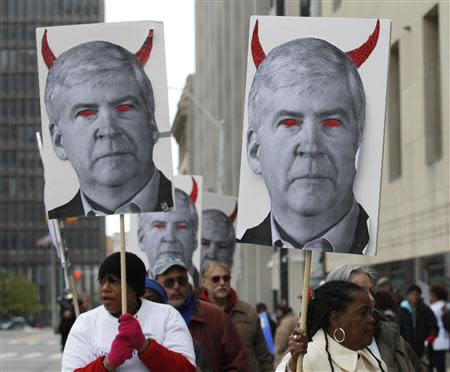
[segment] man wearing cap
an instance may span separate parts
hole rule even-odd
[[[62,360],[62,371],[78,371],[89,372],[122,370],[135,372],[142,371],[163,371],[161,370],[196,372],[195,357],[192,341],[186,326],[179,314],[169,306],[140,299],[144,292],[144,287],[146,271],[144,263],[134,254],[126,252],[127,309],[128,313],[121,315],[121,286],[120,253],[115,253],[105,259],[100,267],[98,277],[100,285],[102,305],[79,316],[72,328],[67,341]]]
[[[229,266],[223,262],[215,261],[207,261],[202,268],[202,282],[204,289],[200,294],[200,298],[208,302],[218,305],[231,319],[242,338],[249,358],[249,362],[250,370],[254,372],[272,372],[274,368],[273,363],[273,358],[268,348],[261,326],[259,317],[253,307],[238,298],[237,294],[230,286],[231,275]]]
[[[188,279],[187,267],[181,259],[172,257],[166,257],[158,260],[154,267],[154,272],[156,279],[166,290],[168,297],[168,302],[179,311],[188,325],[193,339],[197,358],[196,359],[197,366],[203,371],[212,371],[216,372],[225,371],[252,371],[249,367],[247,354],[239,334],[228,315],[215,306],[194,298]]]

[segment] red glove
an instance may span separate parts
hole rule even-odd
[[[130,343],[133,348],[138,350],[143,346],[146,341],[146,339],[143,333],[140,325],[137,319],[130,314],[126,313],[119,317],[119,328],[118,326],[119,335],[128,339]]]
[[[107,358],[112,366],[117,369],[119,367],[127,360],[132,358],[133,348],[128,339],[118,334],[113,341],[109,354],[108,353]]]
[[[429,344],[431,344],[435,341],[436,337],[437,336],[431,335],[426,338],[426,339]]]

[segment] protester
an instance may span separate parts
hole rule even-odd
[[[61,351],[64,351],[65,344],[68,336],[73,325],[76,319],[75,311],[74,306],[72,302],[73,300],[73,296],[70,292],[61,297],[57,299],[60,305],[60,322],[58,326],[57,331],[61,336]]]
[[[403,298],[399,292],[395,290],[394,289],[391,284],[391,282],[388,277],[383,276],[378,279],[376,283],[376,287],[379,293],[380,292],[388,292],[392,297],[394,301],[395,311],[396,312],[398,311],[401,301],[403,301]]]
[[[202,278],[203,289],[200,294],[200,298],[206,301],[211,302],[217,305],[230,316],[234,324],[241,336],[245,346],[249,358],[250,370],[253,372],[273,372],[273,358],[267,346],[261,327],[259,318],[252,306],[238,299],[237,293],[230,286],[230,267],[225,263],[214,261],[207,261],[202,268]]]
[[[271,317],[268,311],[267,306],[263,303],[258,303],[255,307],[256,312],[257,312],[260,319],[260,322],[264,337],[266,341],[269,350],[272,355],[276,354],[275,353],[274,344],[274,335],[276,328],[276,324]]]
[[[258,303],[257,305],[256,303],[255,310],[256,310],[258,314],[266,313],[268,318],[268,323],[269,321],[272,337],[276,336],[275,335],[275,332],[277,327],[277,323],[272,319],[272,317],[269,312],[265,303]]]
[[[308,305],[307,328],[307,335],[297,328],[289,338],[289,352],[283,359],[276,369],[277,372],[296,371],[297,360],[300,353],[304,354],[303,367],[303,372],[315,371],[319,372],[328,371],[387,371],[387,365],[371,351],[368,347],[372,341],[375,330],[375,320],[372,314],[373,302],[366,290],[353,283],[345,281],[330,281],[319,287],[314,291],[313,296]],[[306,341],[308,341],[306,353]]]
[[[150,278],[146,278],[145,283],[145,291],[143,296],[142,297],[150,301],[166,304],[168,299],[167,300],[167,295],[165,290],[163,286],[162,286],[155,280]]]
[[[430,299],[430,307],[436,318],[439,329],[437,337],[429,346],[430,352],[430,366],[429,371],[432,372],[436,368],[437,372],[446,372],[446,352],[450,350],[450,337],[449,332],[445,329],[442,318],[444,313],[443,308],[447,305],[448,295],[448,290],[444,285],[434,284],[429,287]]]
[[[188,326],[194,342],[197,366],[203,371],[250,371],[246,352],[240,336],[228,315],[216,306],[196,299],[193,294],[188,281],[187,267],[183,261],[178,258],[165,257],[155,263],[154,272],[157,280],[166,289],[168,296],[168,302],[180,312]]]
[[[168,305],[154,303],[140,298],[144,292],[146,271],[144,263],[134,254],[126,252],[127,313],[121,315],[121,280],[120,253],[115,253],[106,258],[100,266],[98,277],[100,285],[102,305],[79,316],[72,328],[67,341],[62,360],[62,372],[84,372],[113,371],[120,367],[124,371],[136,372],[141,371],[174,371],[195,372],[195,358],[192,341],[184,321],[177,311]]]
[[[423,301],[421,297],[422,292],[420,287],[414,284],[409,287],[407,291],[407,299],[403,300],[398,311],[398,316],[401,335],[412,347],[419,359],[421,358],[424,352],[424,346],[425,340],[432,343],[435,339],[439,330],[436,318],[432,310]]]
[[[384,291],[379,291],[375,294],[375,298],[376,308],[381,311],[384,316],[386,320],[393,322],[398,323],[398,319],[396,313],[396,309],[395,302],[390,292]]]
[[[399,327],[394,323],[387,321],[382,314],[374,308],[375,326],[375,334],[370,345],[368,347],[377,358],[381,359],[386,363],[388,372],[398,372],[421,371],[422,369],[420,362],[409,344],[401,337]],[[352,282],[360,286],[366,290],[373,304],[376,300],[373,296],[374,272],[366,266],[350,265],[341,265],[327,275],[326,282],[334,280],[342,280]]]
[[[279,363],[287,351],[288,349],[288,337],[293,331],[296,328],[298,320],[298,316],[294,313],[290,307],[286,305],[279,305],[277,309],[277,317],[279,320],[279,324],[275,334],[275,366]]]

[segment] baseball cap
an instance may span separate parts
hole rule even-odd
[[[159,259],[158,259],[154,266],[153,270],[152,271],[154,276],[161,275],[165,273],[168,269],[174,266],[178,266],[183,268],[183,269],[187,270],[187,266],[186,265],[180,258],[174,257],[163,257]]]

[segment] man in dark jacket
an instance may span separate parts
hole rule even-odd
[[[432,343],[438,334],[438,328],[437,321],[430,307],[425,304],[421,297],[422,292],[419,286],[415,285],[411,285],[407,291],[407,299],[401,302],[400,308],[398,312],[398,317],[401,335],[412,347],[420,359],[424,352],[424,344],[426,339],[430,343]]]
[[[188,280],[188,275],[185,263],[180,258],[164,257],[157,261],[153,271],[157,281],[165,288],[168,296],[168,302],[178,310],[186,322],[194,342],[194,346],[196,357],[196,363],[202,372],[215,372],[228,371],[245,372],[250,371],[246,351],[240,336],[229,316],[216,306],[196,299],[193,295]]]

